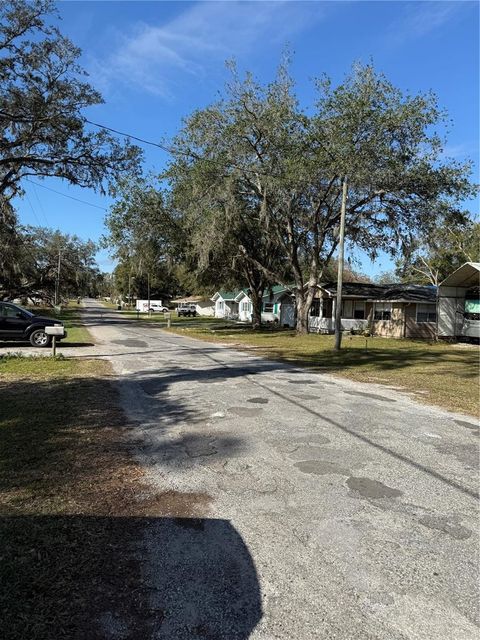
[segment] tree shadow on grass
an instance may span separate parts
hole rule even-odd
[[[368,369],[373,372],[392,371],[417,367],[423,365],[441,367],[444,373],[451,373],[465,378],[478,377],[478,353],[455,350],[430,351],[426,349],[411,349],[403,348],[398,350],[388,349],[383,349],[376,347],[366,350],[358,348],[345,348],[339,353],[329,349],[314,351],[296,351],[280,350],[272,346],[271,351],[272,357],[283,359],[299,365],[315,369],[321,372],[333,372],[352,369]]]
[[[159,517],[107,517],[76,515],[0,516],[0,537],[9,544],[3,551],[0,571],[4,588],[0,597],[2,636],[3,640],[36,639],[120,640],[223,638],[233,640],[247,639],[261,618],[262,612],[260,589],[254,563],[243,540],[229,521],[205,518]]]

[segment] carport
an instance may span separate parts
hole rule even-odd
[[[478,337],[478,332],[480,325],[479,290],[480,282],[480,263],[472,262],[467,262],[451,274],[439,285],[438,294],[438,337]]]

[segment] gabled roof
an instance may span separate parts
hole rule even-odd
[[[212,301],[216,301],[217,299],[221,298],[226,301],[237,302],[246,296],[248,297],[246,290],[242,290],[230,291],[217,291],[211,299]]]
[[[479,286],[480,282],[480,263],[472,262],[467,262],[457,269],[444,280],[440,284],[440,286],[449,286],[454,287],[458,286],[463,287],[470,287]]]
[[[342,297],[349,297],[370,300],[401,301],[410,302],[430,302],[434,303],[436,300],[436,287],[420,285],[399,283],[395,284],[380,285],[367,283],[359,283],[345,282],[342,287]],[[336,283],[326,283],[318,286],[322,289],[334,297],[337,292],[337,287]]]
[[[290,292],[292,289],[288,287],[286,287],[283,285],[273,285],[275,286],[267,287],[264,291],[263,298],[269,298],[278,294],[285,292]],[[294,284],[292,287],[293,288]]]

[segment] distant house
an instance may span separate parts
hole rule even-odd
[[[223,318],[238,319],[244,321],[248,321],[251,319],[252,305],[250,298],[245,290],[238,290],[234,291],[217,291],[211,299],[214,304],[214,314],[216,318]]]
[[[183,304],[194,304],[197,315],[204,316],[214,316],[214,306],[209,298],[204,296],[186,296],[188,297],[179,298],[171,301],[171,303],[177,307],[178,305]]]
[[[262,305],[261,318],[263,323],[277,323],[281,326],[294,326],[294,305],[291,293],[284,286],[277,285],[266,290],[262,298]],[[252,322],[253,304],[246,288],[241,290],[227,291],[217,291],[211,299],[214,304],[214,315],[218,318],[224,318],[237,319],[243,322]]]
[[[480,339],[480,263],[467,262],[451,274],[439,285],[438,294],[438,336],[446,338],[467,338]]]
[[[295,324],[295,308],[294,299],[290,290],[282,285],[276,285],[265,290],[262,300],[262,322],[269,323],[277,323],[282,327],[293,327]]]
[[[342,330],[367,331],[374,335],[402,338],[434,338],[436,334],[437,311],[436,306],[436,287],[430,286],[403,284],[379,285],[364,283],[344,283],[342,289],[342,303],[341,324]],[[311,332],[333,333],[335,328],[335,313],[337,289],[336,283],[319,284],[310,312],[309,327]]]

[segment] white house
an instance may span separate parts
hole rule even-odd
[[[201,296],[190,296],[182,298],[177,299],[170,301],[176,306],[183,304],[194,304],[197,315],[202,316],[214,316],[214,306],[209,298]]]
[[[211,299],[214,304],[214,316],[217,318],[222,318],[239,319],[243,321],[250,321],[252,312],[251,301],[245,290],[237,290],[235,291],[217,291]]]

